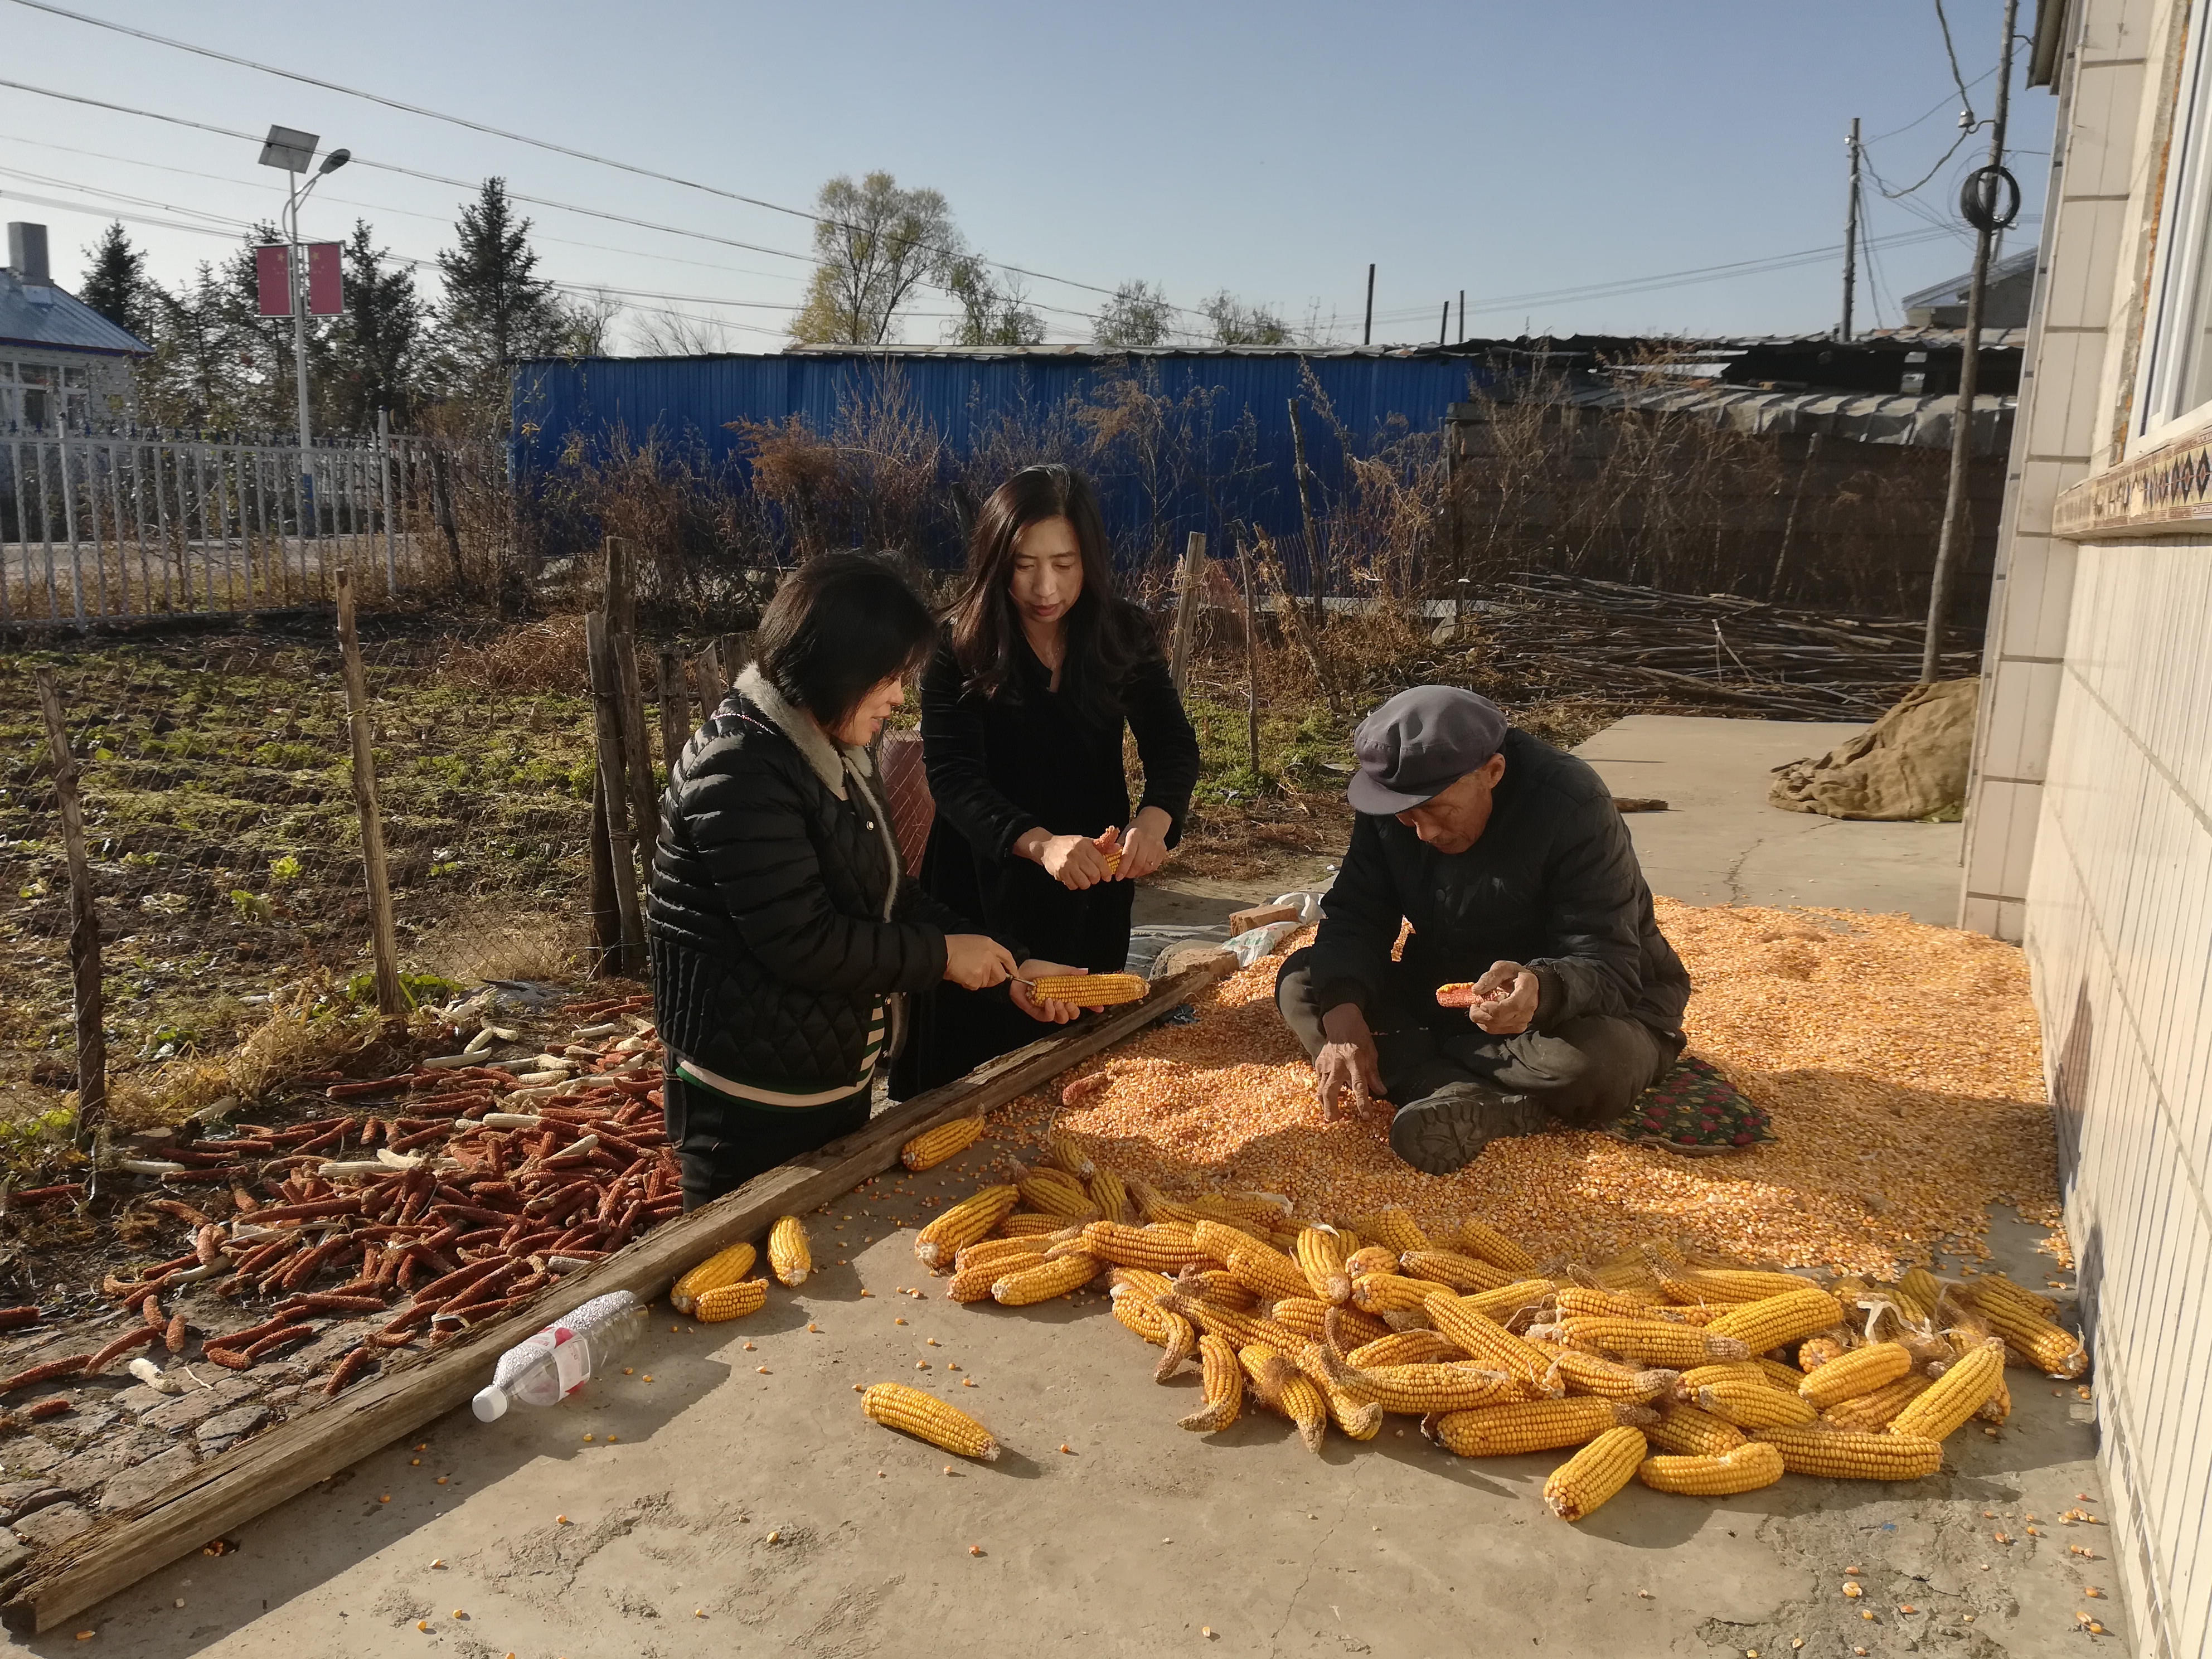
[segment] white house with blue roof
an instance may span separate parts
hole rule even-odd
[[[135,415],[133,371],[136,362],[152,355],[144,343],[55,283],[52,276],[45,225],[15,222],[7,225],[8,264],[0,275],[0,432],[52,431],[62,421],[73,429],[130,421]]]

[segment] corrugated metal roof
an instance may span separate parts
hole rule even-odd
[[[0,269],[0,344],[40,346],[112,356],[150,356],[150,349],[137,337],[56,285],[27,285],[4,269]]]
[[[1904,295],[1897,303],[1904,309],[1966,303],[1972,275],[1970,271]],[[1996,262],[1989,270],[1989,281],[1992,283],[2032,270],[2039,257],[2039,250],[2032,246]]]
[[[1613,386],[1576,387],[1563,398],[1577,407],[1652,410],[1701,416],[1745,434],[1818,433],[1863,442],[1948,449],[1952,444],[1956,396],[1878,395],[1812,392],[1778,392],[1731,386]],[[2002,453],[2009,443],[2016,398],[1984,394],[1974,400],[1972,450],[1981,454]]]

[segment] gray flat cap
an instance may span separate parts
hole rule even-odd
[[[1459,688],[1431,685],[1413,688],[1393,696],[1361,723],[1353,737],[1358,769],[1347,788],[1348,801],[1359,811],[1386,816],[1422,805],[1467,774],[1477,769],[1498,751],[1510,725],[1504,714],[1487,699]]]

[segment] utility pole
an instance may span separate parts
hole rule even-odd
[[[1849,164],[1846,234],[1843,273],[1843,304],[1838,339],[1847,343],[1854,338],[1853,319],[1856,273],[1856,254],[1861,206],[1861,153],[1859,118],[1852,118],[1847,144]]]
[[[1462,289],[1459,293],[1459,325],[1458,337],[1461,343],[1464,343],[1466,337],[1465,321],[1466,318],[1465,307],[1465,292]]]
[[[1440,323],[1439,334],[1439,344],[1440,348],[1447,343],[1449,336],[1451,306],[1448,300],[1443,305]]]
[[[1376,274],[1376,264],[1370,261],[1367,279],[1365,313],[1363,332],[1363,344],[1371,344],[1373,308]]]
[[[1930,684],[1940,677],[1944,635],[1955,570],[1962,560],[1961,542],[1972,447],[1973,403],[1977,386],[1978,349],[1993,244],[1998,233],[2018,215],[2018,185],[2002,168],[2018,0],[2004,0],[2001,51],[1988,162],[1961,189],[1961,211],[1977,228],[1976,252],[1971,276],[1947,491],[1931,586],[1919,683]],[[2001,214],[1997,208],[2000,186],[2010,189],[2010,206]]]

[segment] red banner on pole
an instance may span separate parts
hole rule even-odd
[[[258,314],[266,317],[289,317],[293,311],[289,278],[289,247],[284,245],[264,245],[255,247]]]
[[[341,270],[341,245],[335,242],[307,245],[308,313],[314,316],[331,316],[342,314],[344,309]]]

